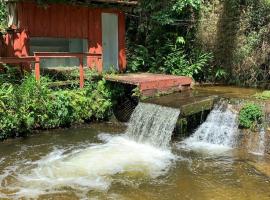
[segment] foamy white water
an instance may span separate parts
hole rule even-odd
[[[202,149],[213,150],[219,152],[233,148],[236,143],[236,135],[238,131],[238,124],[237,115],[229,106],[231,105],[219,105],[214,108],[211,112],[207,118],[206,122],[203,123],[192,136],[183,141],[183,143],[187,148],[196,149]]]
[[[129,126],[126,133],[128,137],[140,143],[148,143],[155,146],[159,148],[165,148],[165,149],[169,146],[169,142],[171,141],[172,134],[176,125],[176,123],[180,114],[180,110],[178,109],[170,108],[152,104],[143,103],[139,103],[132,115],[129,124]]]
[[[60,193],[65,188],[73,189],[82,193],[86,193],[90,190],[108,190],[113,180],[113,176],[118,174],[127,175],[133,177],[155,178],[165,173],[169,168],[175,157],[170,151],[158,149],[150,145],[142,144],[132,141],[122,136],[113,137],[101,135],[107,142],[103,144],[92,145],[85,149],[75,150],[69,153],[64,150],[55,150],[43,158],[36,162],[29,163],[28,167],[13,174],[16,179],[12,184],[6,184],[1,182],[9,191],[17,191],[5,197],[18,198],[23,197],[34,198],[44,194]],[[8,173],[4,176],[12,175]]]
[[[112,136],[108,134],[103,134],[99,135],[99,139],[104,143],[100,144],[91,144],[86,147],[84,146],[76,150],[60,149],[56,149],[44,157],[37,161],[27,161],[27,163],[21,166],[14,166],[15,168],[6,170],[6,173],[0,176],[0,194],[3,193],[1,198],[36,198],[42,195],[59,193],[69,191],[74,191],[79,198],[86,198],[88,192],[92,190],[105,191],[109,189],[113,181],[115,176],[128,177],[129,179],[144,178],[156,178],[164,174],[169,170],[172,163],[176,158],[167,147],[171,138],[172,132],[179,114],[177,110],[149,104],[139,104],[138,108],[136,108],[129,124],[128,130],[126,134],[121,136]],[[9,179],[13,181],[6,181]]]

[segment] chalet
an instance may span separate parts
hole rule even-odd
[[[109,70],[112,68],[119,71],[125,71],[126,67],[125,36],[125,15],[121,8],[134,5],[138,2],[134,1],[120,0],[80,0],[66,1],[69,3],[37,3],[37,1],[17,0],[6,0],[8,4],[9,14],[8,22],[10,27],[6,35],[4,35],[0,44],[1,52],[1,63],[30,63],[34,60],[40,67],[75,66],[79,66],[79,60],[83,63],[84,67],[96,68],[99,72]]]

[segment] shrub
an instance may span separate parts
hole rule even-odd
[[[20,85],[12,84],[2,84],[0,88],[0,140],[5,139],[8,137],[25,134],[34,129],[43,129],[56,128],[70,125],[76,123],[80,123],[94,119],[105,119],[109,116],[112,105],[112,100],[114,92],[109,89],[105,80],[101,80],[93,82],[87,82],[84,89],[64,89],[52,90],[49,86],[49,80],[43,77],[38,85],[35,79],[33,76],[29,76],[24,79]]]
[[[19,125],[20,124],[19,115],[17,111],[17,108],[15,100],[15,95],[14,88],[12,85],[8,84],[2,84],[0,87],[0,140],[4,139],[10,136],[16,132],[18,131]]]
[[[270,99],[270,91],[262,91],[264,92],[255,94],[255,96],[257,99],[266,100]]]
[[[245,105],[244,105],[240,111],[239,118],[239,125],[244,128],[251,128],[255,126],[256,124],[257,123],[261,121],[263,116],[262,108],[258,105],[253,103],[249,103]]]

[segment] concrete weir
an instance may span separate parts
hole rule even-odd
[[[185,91],[181,93],[175,93],[164,96],[151,98],[142,101],[148,103],[159,105],[172,108],[176,108],[180,110],[180,114],[179,118],[177,122],[175,133],[176,136],[186,136],[199,126],[200,124],[204,122],[207,116],[212,109],[215,103],[218,99],[218,96],[214,95],[208,95],[199,93],[189,90],[190,91]]]
[[[186,136],[199,126],[200,124],[204,122],[207,116],[212,109],[215,103],[218,99],[218,96],[214,95],[210,95],[205,93],[198,92],[195,90],[190,89],[185,91],[172,93],[162,96],[158,96],[139,100],[140,102],[152,104],[170,108],[179,109],[180,113],[179,118],[176,124],[175,135],[178,136]],[[125,122],[129,121],[130,117],[138,102],[131,99],[127,99],[118,105],[114,112],[116,117],[120,121]]]

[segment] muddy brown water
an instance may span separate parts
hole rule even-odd
[[[50,131],[24,139],[9,140],[0,145],[0,199],[93,199],[162,200],[180,199],[207,200],[211,199],[220,200],[228,199],[245,200],[270,200],[270,177],[259,169],[266,168],[270,165],[269,156],[258,156],[247,153],[240,149],[231,149],[223,150],[213,149],[193,150],[184,148],[178,140],[172,141],[170,150],[162,150],[146,145],[136,143],[127,139],[122,135],[126,128],[124,124],[119,125],[104,123],[75,128]]]
[[[65,199],[69,200],[82,199],[89,199],[146,200],[170,200],[174,199],[185,200],[222,200],[226,199],[239,200],[270,200],[270,155],[254,155],[241,148],[214,148],[210,147],[193,149],[188,148],[177,138],[173,139],[168,149],[161,149],[147,144],[135,142],[126,137],[125,132],[128,124],[106,123],[99,123],[66,129],[46,131],[40,134],[23,139],[8,140],[0,144],[0,199]],[[171,95],[154,99],[157,104],[164,103],[174,105],[176,101],[186,103],[186,97],[196,100],[212,95],[216,95],[227,98],[249,99],[260,90],[218,86],[219,87],[198,87],[189,93]]]

